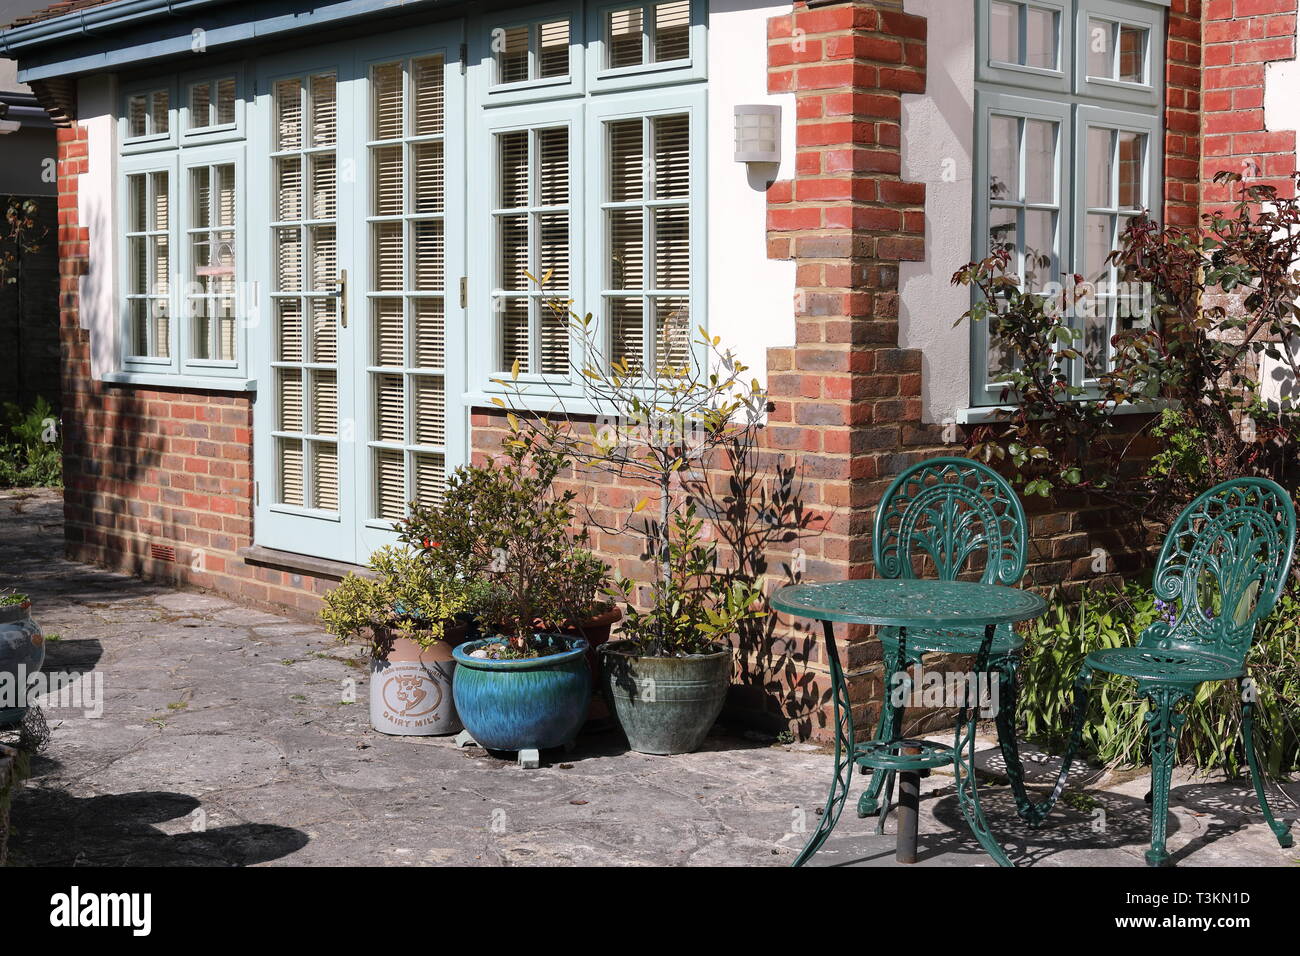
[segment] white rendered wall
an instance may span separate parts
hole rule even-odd
[[[900,347],[923,351],[923,421],[935,423],[953,420],[969,405],[969,324],[953,325],[970,304],[969,290],[950,284],[951,275],[972,258],[974,91],[974,3],[945,0],[905,0],[905,12],[928,18],[926,92],[902,96],[902,179],[926,184],[925,261],[900,264]]]
[[[116,247],[114,227],[115,162],[113,106],[116,86],[115,78],[109,75],[94,75],[78,80],[77,103],[78,122],[87,130],[88,144],[87,172],[78,176],[78,223],[89,230],[89,260],[87,272],[79,280],[81,327],[90,331],[91,376],[98,379],[117,368],[117,324],[114,320],[114,280],[116,272]]]
[[[707,268],[709,329],[752,370],[753,376],[766,383],[766,349],[795,343],[794,295],[795,263],[766,258],[766,180],[793,178],[795,147],[795,103],[793,94],[767,94],[767,19],[790,13],[790,3],[763,5],[751,0],[712,0],[709,7],[708,197],[707,204],[708,260]],[[734,105],[767,103],[782,106],[782,163],[778,169],[749,170],[745,164],[734,162]]]
[[[1264,112],[1265,130],[1272,132],[1292,132],[1300,129],[1300,59],[1266,63],[1264,95]],[[1284,402],[1293,406],[1300,398],[1300,393],[1285,359],[1274,359],[1260,355],[1260,377],[1262,398],[1275,407]]]

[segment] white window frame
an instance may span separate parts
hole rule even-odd
[[[177,106],[177,84],[175,78],[170,76],[149,81],[140,81],[122,87],[118,99],[119,116],[117,126],[120,151],[123,155],[139,152],[145,152],[174,147],[178,141],[179,116]],[[129,103],[133,97],[141,95],[148,97],[157,92],[165,92],[168,96],[168,131],[160,132],[151,130],[142,136],[132,136],[130,132],[130,118]],[[147,111],[147,123],[152,124],[152,109]]]

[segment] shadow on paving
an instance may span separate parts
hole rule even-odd
[[[14,797],[9,862],[11,866],[184,866],[243,866],[273,861],[306,847],[309,836],[298,829],[266,824],[239,824],[195,832],[191,828],[202,820],[198,798],[175,792],[147,791],[82,798],[31,783]],[[157,825],[176,820],[186,830],[175,833],[164,832]]]

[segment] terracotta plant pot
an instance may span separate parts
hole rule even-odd
[[[609,610],[578,624],[571,624],[564,628],[563,633],[581,637],[587,641],[588,645],[586,656],[592,677],[593,687],[600,687],[600,660],[598,654],[598,648],[609,640],[612,628],[622,619],[621,609],[616,605]],[[611,717],[608,703],[603,694],[593,694],[587,717],[588,721],[606,721]]]
[[[409,638],[393,638],[390,652],[382,658],[373,658],[370,667],[370,720],[375,730],[385,734],[424,736],[454,734],[463,729],[453,700],[453,676],[456,665],[452,648],[466,639],[466,629],[462,624],[445,627],[444,639],[426,648]]]
[[[729,686],[732,650],[720,647],[712,653],[679,657],[647,657],[634,655],[630,642],[620,641],[605,645],[601,650],[604,667],[603,689],[609,697],[632,750],[643,753],[667,755],[693,752],[701,745],[722,710]]]

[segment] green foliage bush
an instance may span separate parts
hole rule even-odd
[[[58,419],[48,401],[41,396],[26,412],[14,403],[5,403],[0,421],[0,487],[59,487],[62,483],[62,450]]]
[[[1020,694],[1018,710],[1027,738],[1055,752],[1062,750],[1072,728],[1074,679],[1085,655],[1097,649],[1134,645],[1144,629],[1166,614],[1146,587],[1134,583],[1123,590],[1086,591],[1077,605],[1056,601],[1047,615],[1029,627],[1019,680]],[[1277,778],[1300,768],[1300,600],[1285,594],[1272,616],[1260,625],[1246,664],[1256,690],[1256,744],[1265,771]],[[1098,672],[1090,686],[1083,748],[1103,764],[1114,767],[1136,767],[1149,759],[1145,714],[1149,705],[1137,696],[1133,679]],[[1246,771],[1241,739],[1241,692],[1236,681],[1203,683],[1187,707],[1188,718],[1179,741],[1179,759],[1205,772],[1221,769],[1232,776]]]

